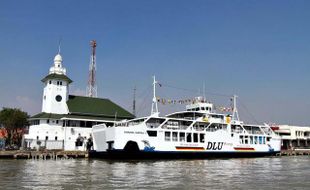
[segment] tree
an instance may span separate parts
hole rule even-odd
[[[20,131],[21,129],[25,129],[25,127],[29,125],[27,120],[29,117],[27,113],[20,110],[21,109],[13,108],[3,108],[0,112],[0,125],[2,125],[7,131],[8,135],[7,139],[7,143],[10,145],[15,144],[19,146],[20,146],[21,142],[22,135]]]

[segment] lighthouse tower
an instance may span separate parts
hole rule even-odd
[[[50,68],[49,73],[46,77],[41,80],[44,84],[43,96],[42,107],[42,112],[56,114],[67,114],[68,112],[68,108],[66,103],[68,99],[68,95],[69,85],[72,81],[71,79],[66,76],[66,70],[62,65],[62,57],[58,51],[58,53],[54,59],[54,63],[52,67]]]

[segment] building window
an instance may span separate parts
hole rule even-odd
[[[52,81],[50,79],[49,84],[52,84]]]
[[[49,119],[47,119],[47,123],[49,123]]]
[[[60,95],[57,95],[55,98],[57,102],[61,102],[62,98]]]
[[[39,140],[39,136],[37,136],[36,139]]]
[[[60,85],[62,85],[62,81],[60,81]]]
[[[45,140],[48,140],[48,136],[47,137],[46,135]]]
[[[56,124],[60,123],[59,122],[59,120],[56,120]]]
[[[56,137],[55,135],[55,141],[59,140],[58,139],[57,135]]]

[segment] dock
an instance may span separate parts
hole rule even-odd
[[[63,159],[69,159],[84,158],[88,158],[88,152],[86,151],[70,151],[54,150],[56,151],[51,150],[47,151],[48,150],[42,151],[35,151],[17,150],[13,150],[11,151],[0,151],[0,158],[15,159],[26,159],[45,160],[50,159],[54,160]]]
[[[310,149],[297,149],[293,150],[283,150],[275,156],[299,156],[306,155],[310,155]]]

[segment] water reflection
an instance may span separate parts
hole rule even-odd
[[[41,160],[0,160],[0,189],[107,189],[254,189],[307,189],[310,185],[308,178],[310,177],[310,157],[304,156],[298,157],[265,158],[249,159],[232,159],[210,160],[174,160],[170,161],[166,160],[156,161],[123,161],[87,160],[49,160],[45,161]]]

